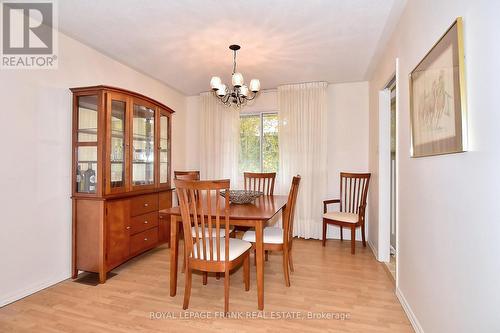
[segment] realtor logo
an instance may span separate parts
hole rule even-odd
[[[57,33],[55,31],[55,6],[53,2],[33,2],[12,1],[4,1],[1,3],[2,15],[2,52],[1,69],[36,68],[56,68],[57,62],[57,57],[55,53]]]

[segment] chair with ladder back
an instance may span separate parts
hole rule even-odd
[[[325,246],[326,240],[327,225],[330,224],[340,226],[340,232],[341,242],[343,239],[343,226],[351,229],[351,254],[355,254],[355,232],[357,227],[361,228],[363,246],[366,247],[365,232],[365,218],[367,195],[369,182],[371,173],[346,173],[342,172],[340,175],[340,199],[324,200],[324,204],[322,245]],[[327,206],[334,203],[339,205],[339,211],[327,212]]]
[[[297,174],[293,179],[283,217],[283,228],[275,227],[266,227],[263,231],[263,236],[264,250],[279,251],[283,251],[283,267],[286,287],[290,287],[289,266],[292,273],[294,270],[292,256],[293,226],[295,207],[301,177]],[[251,230],[246,231],[242,239],[251,242],[254,247],[256,239],[255,232],[256,231]]]
[[[221,197],[220,191],[229,191],[230,185],[230,180],[199,181],[187,180],[174,180],[178,194],[185,238],[186,264],[185,289],[183,309],[188,309],[191,290],[192,278],[192,270],[198,270],[204,272],[224,272],[224,310],[227,314],[229,307],[229,292],[230,270],[243,263],[245,291],[248,291],[250,286],[249,257],[251,243],[238,239],[229,237],[230,230],[229,219],[229,196]]]

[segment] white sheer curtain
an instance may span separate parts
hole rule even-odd
[[[322,202],[327,190],[327,151],[326,146],[327,100],[326,96],[327,82],[322,82],[307,83],[288,85],[278,87],[279,117],[280,121],[279,136],[280,167],[279,171],[280,177],[280,193],[288,193],[293,176],[298,174],[302,177],[297,200],[294,224],[294,236],[309,238],[322,239]]]
[[[238,180],[239,137],[239,124],[240,120],[238,111],[222,105],[212,93],[208,92],[200,94],[200,103],[201,109],[200,122],[200,171],[202,179],[231,179],[231,188],[236,188]]]

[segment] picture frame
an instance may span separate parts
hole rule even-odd
[[[443,35],[411,72],[409,76],[410,92],[411,151],[411,157],[421,157],[464,152],[467,150],[467,110],[463,34],[463,25],[462,18],[458,17]]]

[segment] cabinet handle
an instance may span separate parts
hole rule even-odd
[[[144,241],[147,241],[148,239],[149,238],[144,238]]]
[[[144,221],[144,224],[148,224],[148,221]]]
[[[127,226],[126,229],[129,230],[132,228],[129,226]]]
[[[148,207],[148,203],[144,203],[144,207]]]

